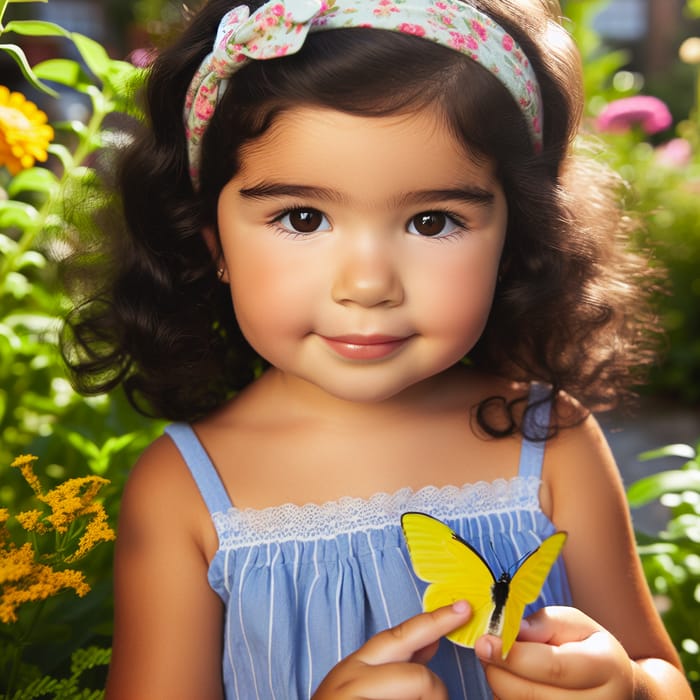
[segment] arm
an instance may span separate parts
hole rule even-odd
[[[115,560],[115,624],[113,656],[108,679],[107,700],[134,700],[160,698],[179,700],[198,698],[213,700],[223,698],[221,679],[222,605],[218,597],[210,588],[207,581],[208,560],[205,554],[216,537],[206,508],[187,469],[172,442],[166,436],[155,442],[142,456],[130,476],[122,500]]]
[[[486,672],[497,696],[503,700],[513,696],[514,683],[543,686],[554,694],[537,690],[537,698],[566,697],[566,690],[583,697],[610,698],[691,700],[692,696],[673,646],[654,607],[636,551],[634,537],[623,487],[610,450],[595,419],[590,417],[578,427],[564,431],[547,446],[544,471],[545,490],[551,499],[553,523],[570,534],[563,552],[575,609],[546,610],[535,616],[529,629],[524,629],[508,660],[501,665],[495,652]],[[481,656],[489,654],[485,643],[477,648]],[[489,640],[492,648],[499,640]]]

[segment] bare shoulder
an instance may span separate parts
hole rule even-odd
[[[120,535],[123,541],[128,535],[141,531],[140,538],[149,533],[154,536],[162,530],[172,532],[176,530],[182,535],[192,538],[194,544],[203,550],[210,549],[214,534],[210,516],[189,470],[176,446],[166,434],[155,440],[142,454],[134,465],[126,484],[122,499],[120,515]],[[178,519],[173,519],[173,513],[178,513]]]
[[[221,603],[207,582],[208,550],[216,536],[209,515],[186,465],[170,438],[165,436],[158,439],[143,453],[130,474],[122,499],[115,559],[115,625],[113,655],[107,686],[107,696],[110,700],[152,698],[221,697],[219,666],[221,638]]]

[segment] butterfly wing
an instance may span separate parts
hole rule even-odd
[[[536,600],[553,565],[560,553],[567,538],[567,532],[557,532],[543,541],[541,545],[527,556],[513,576],[510,583],[509,594],[504,607],[504,624],[502,634],[502,655],[505,659],[518,634],[525,607]]]
[[[476,640],[487,631],[494,606],[491,590],[494,583],[493,573],[481,555],[442,522],[426,514],[413,512],[402,515],[402,525],[413,567],[417,576],[430,584],[424,593],[423,608],[428,612],[453,603],[458,600],[467,600],[472,608],[472,616],[466,624],[447,635],[450,640],[462,646],[473,647]]]

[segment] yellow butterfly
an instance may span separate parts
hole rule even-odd
[[[505,660],[517,636],[525,607],[536,600],[547,577],[567,538],[566,532],[558,532],[545,539],[540,546],[522,559],[513,574],[504,570],[497,579],[488,564],[477,551],[442,522],[426,514],[411,512],[403,515],[401,521],[413,567],[417,576],[430,584],[425,591],[423,599],[423,610],[431,611],[459,600],[467,600],[472,608],[472,616],[466,624],[447,635],[450,640],[463,647],[473,647],[479,637],[487,633],[502,637],[502,655]]]

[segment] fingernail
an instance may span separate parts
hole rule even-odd
[[[463,614],[469,611],[469,606],[468,601],[460,600],[453,603],[452,608],[453,612],[459,614]]]
[[[477,642],[476,649],[478,656],[482,659],[486,661],[490,660],[493,655],[493,647],[490,641],[482,639]]]

